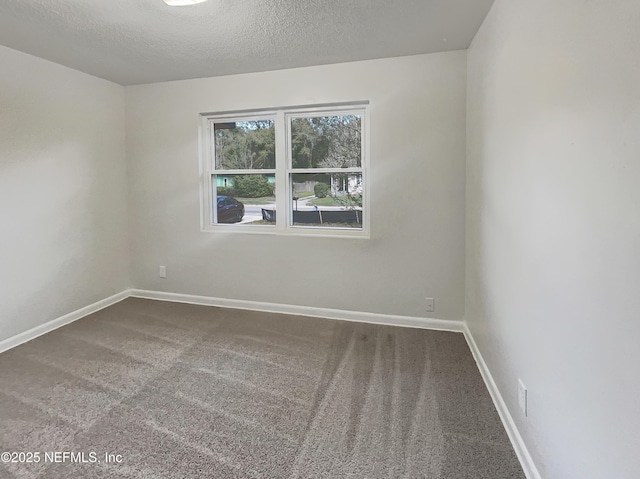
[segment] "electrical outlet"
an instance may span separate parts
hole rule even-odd
[[[434,299],[432,298],[426,298],[426,312],[434,312],[435,308],[434,307]]]
[[[527,406],[527,388],[519,378],[518,380],[518,400],[519,406],[526,417],[528,415]]]
[[[159,276],[162,278],[166,278],[166,267],[161,265],[160,267],[159,265]]]

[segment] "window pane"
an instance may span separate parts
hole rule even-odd
[[[234,169],[275,169],[275,129],[273,120],[265,119],[214,124],[215,152],[215,169],[221,170]]]
[[[291,225],[298,226],[343,228],[362,228],[363,208],[362,200],[363,192],[362,173],[304,173],[304,174],[291,174],[292,200],[292,208]]]
[[[295,117],[291,119],[291,141],[292,163],[293,168],[344,168],[361,167],[362,163],[361,156],[361,116],[356,114],[345,115],[310,117]]]
[[[217,224],[228,224],[232,223],[246,225],[275,225],[275,174],[242,174],[240,175],[212,175],[213,191],[217,191],[215,206],[217,210]]]

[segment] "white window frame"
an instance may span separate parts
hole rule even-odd
[[[369,163],[369,113],[368,102],[349,103],[265,109],[201,114],[200,139],[200,167],[201,231],[208,232],[310,236],[370,238],[370,200]],[[292,189],[289,180],[293,173],[330,173],[332,172],[361,174],[363,187],[362,228],[345,228],[318,226],[309,227],[291,224],[293,207]],[[291,117],[304,117],[341,115],[356,114],[361,115],[361,168],[320,168],[296,169],[292,168],[291,135]],[[217,210],[214,206],[213,176],[223,174],[275,174],[276,218],[276,225],[248,225],[215,223]],[[260,120],[273,119],[275,129],[275,169],[235,170],[215,170],[214,123]]]

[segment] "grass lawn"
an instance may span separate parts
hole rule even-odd
[[[330,196],[328,196],[324,198],[318,198],[307,202],[307,205],[316,206],[343,206],[343,204],[339,202],[334,198]]]
[[[271,197],[267,197],[249,198],[236,197],[234,198],[246,205],[260,205],[275,204],[275,196],[269,196]]]
[[[293,196],[295,196],[299,198],[300,199],[307,198],[313,196],[314,196],[314,192],[302,192],[298,193],[294,193]]]

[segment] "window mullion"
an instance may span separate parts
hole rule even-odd
[[[210,216],[209,221],[213,221],[213,224],[217,224],[217,188],[215,171],[209,175],[210,177],[210,185],[209,189],[211,192],[211,196],[209,201],[209,205],[212,214]]]
[[[208,144],[209,158],[208,167],[210,172],[208,180],[209,182],[208,189],[211,193],[209,197],[208,206],[210,213],[207,221],[217,225],[218,220],[217,209],[217,189],[215,171],[215,151],[214,122],[210,121],[208,125],[208,130],[209,146]]]
[[[289,201],[290,191],[288,175],[286,171],[287,167],[287,161],[288,149],[287,145],[288,129],[286,126],[285,115],[283,111],[276,112],[275,125],[275,134],[276,138],[275,145],[276,171],[276,229],[281,230],[285,230],[288,223],[288,210],[287,205]]]

